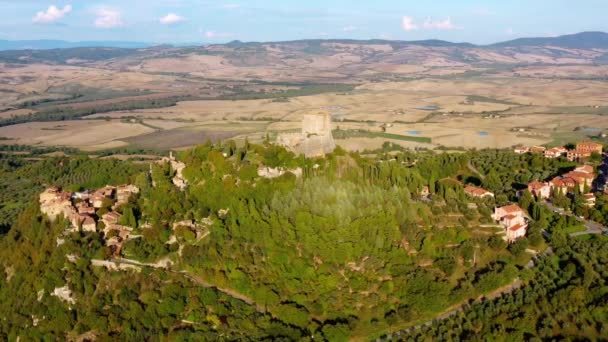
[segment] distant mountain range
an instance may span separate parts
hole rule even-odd
[[[156,44],[138,42],[114,41],[92,41],[72,42],[60,40],[20,40],[16,41],[0,40],[0,50],[33,50],[56,49],[87,47],[102,47],[125,48],[147,48]]]
[[[415,45],[428,47],[497,48],[536,46],[534,47],[547,46],[575,49],[608,49],[608,33],[602,32],[582,32],[574,34],[552,37],[542,37],[520,38],[488,45],[477,45],[465,42],[459,43],[433,39],[414,41],[384,40],[365,40],[343,39],[315,40],[307,40],[276,42],[277,44],[284,43],[304,42],[308,43],[325,42],[367,44],[388,43],[394,46],[400,46]],[[143,42],[113,41],[92,41],[72,42],[60,40],[26,40],[18,41],[0,40],[0,51],[13,50],[36,50],[93,47],[100,47],[134,49],[147,48],[159,45],[155,43]],[[255,42],[246,42],[234,41],[225,45],[233,46],[259,44]],[[177,47],[207,45],[202,43],[182,43],[170,45]]]
[[[608,48],[608,33],[602,32],[584,32],[580,33],[553,37],[522,38],[494,44],[490,45],[492,47],[511,47],[534,46],[552,46],[564,48],[581,49],[604,49]]]

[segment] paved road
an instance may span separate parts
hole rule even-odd
[[[571,233],[570,236],[577,236],[591,234],[601,234],[608,231],[608,228],[596,222],[590,220],[582,219],[573,215],[572,213],[568,213],[561,209],[556,207],[551,203],[545,200],[545,205],[551,210],[556,213],[563,216],[571,216],[575,217],[577,221],[583,223],[586,228],[584,232]]]

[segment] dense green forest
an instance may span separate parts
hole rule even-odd
[[[14,155],[1,159],[3,210],[11,217],[3,224],[8,233],[0,238],[0,263],[6,276],[0,278],[0,313],[0,338],[50,339],[95,336],[99,338],[137,340],[164,336],[170,339],[235,340],[341,340],[372,337],[425,322],[450,309],[520,280],[527,283],[520,291],[534,287],[551,268],[555,258],[549,258],[533,271],[525,267],[533,257],[525,249],[544,251],[548,245],[540,231],[551,231],[555,255],[562,258],[578,248],[564,233],[573,222],[563,220],[527,195],[518,200],[534,219],[526,238],[507,246],[490,217],[493,207],[517,201],[514,190],[539,177],[549,177],[573,167],[569,162],[494,150],[442,153],[427,151],[378,151],[373,158],[338,150],[322,159],[304,159],[274,145],[237,145],[231,141],[220,144],[205,144],[179,153],[178,159],[186,164],[183,174],[189,184],[183,192],[171,183],[175,172],[168,164],[140,165],[125,162],[68,157],[29,161]],[[93,189],[109,184],[135,183],[142,191],[118,210],[141,237],[125,242],[120,257],[149,264],[167,258],[173,263],[169,268],[142,267],[141,271],[111,271],[91,265],[91,259],[113,259],[102,232],[65,233],[66,220],[51,222],[40,214],[35,196],[46,186],[59,185],[68,190]],[[533,336],[558,337],[566,331],[573,336],[589,336],[600,331],[591,318],[581,323],[586,333],[568,329],[542,333],[532,329]],[[477,184],[496,192],[496,198],[476,199],[466,197],[463,184]],[[271,180],[257,175],[260,167],[302,170],[302,177],[289,172]],[[583,269],[607,262],[599,253],[593,260],[576,257]],[[61,301],[52,291],[67,285],[75,302]],[[592,290],[579,292],[589,303],[602,299]],[[577,270],[568,277],[573,283],[591,276]],[[447,328],[435,336],[470,336]],[[584,249],[598,248],[592,240],[577,242]],[[197,229],[174,224],[186,220],[196,222]],[[430,196],[421,195],[421,188],[429,186]],[[586,287],[604,282],[594,277]]]
[[[474,305],[446,320],[438,321],[427,327],[399,336],[398,340],[411,341],[426,341],[430,335],[439,340],[468,340],[477,341],[498,340],[521,341],[568,340],[603,340],[608,334],[608,267],[608,239],[602,236],[586,240],[565,240],[563,236],[555,240],[555,255],[541,259],[538,266],[527,276],[530,280],[525,286],[496,300],[488,301]]]

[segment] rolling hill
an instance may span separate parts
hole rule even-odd
[[[552,37],[521,38],[513,40],[498,43],[490,45],[490,47],[512,47],[535,46],[550,46],[571,49],[608,49],[608,33],[600,32],[581,32],[581,33]]]

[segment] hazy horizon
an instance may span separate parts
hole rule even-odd
[[[475,0],[455,1],[437,1],[432,4],[386,0],[376,2],[371,9],[367,4],[347,2],[343,0],[327,2],[313,1],[305,2],[268,0],[251,2],[229,1],[164,0],[152,3],[140,0],[124,1],[111,0],[86,2],[78,1],[22,1],[17,4],[11,1],[0,0],[0,7],[6,18],[0,25],[0,40],[61,40],[73,42],[90,41],[123,41],[178,44],[189,43],[223,43],[235,40],[248,41],[282,41],[306,39],[370,39],[415,40],[437,39],[455,42],[466,42],[482,45],[524,37],[556,36],[586,31],[608,31],[608,26],[603,15],[608,9],[608,3],[596,0],[580,1],[574,10],[570,2],[541,0],[530,3],[519,0],[508,3]]]

